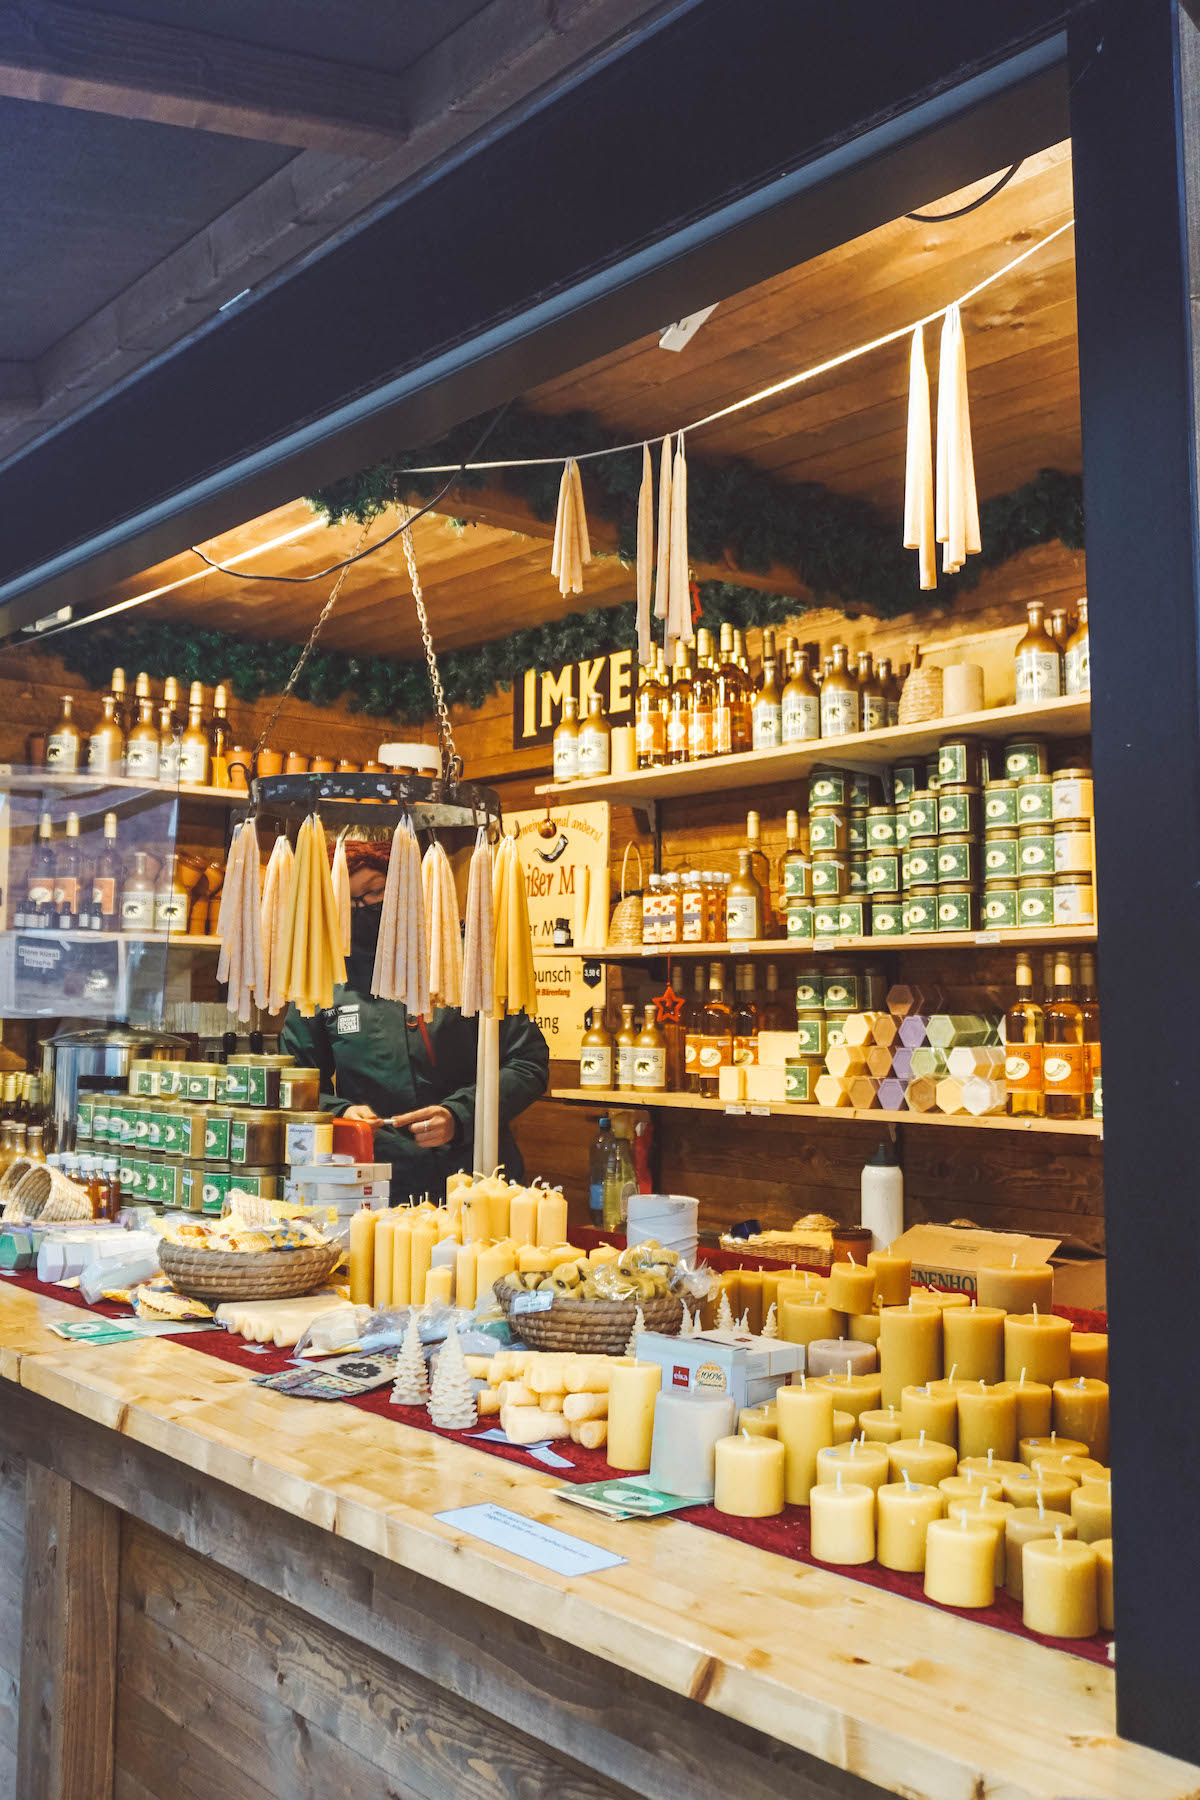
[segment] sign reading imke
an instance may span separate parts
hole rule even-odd
[[[586,717],[591,696],[598,695],[610,725],[634,722],[635,684],[632,649],[627,649],[559,665],[552,670],[527,669],[513,687],[513,748],[521,748],[549,742],[562,716],[563,702],[570,696],[578,701],[580,719]]]

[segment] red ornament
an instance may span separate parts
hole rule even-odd
[[[675,1024],[680,1022],[685,1001],[684,996],[676,992],[671,986],[663,994],[652,998],[652,1003],[656,1010],[656,1022],[661,1026],[668,1023]]]

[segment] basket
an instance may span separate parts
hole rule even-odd
[[[88,1193],[54,1169],[42,1164],[27,1162],[23,1165],[13,1164],[14,1181],[4,1198],[3,1219],[8,1222],[49,1224],[91,1220],[93,1209]]]
[[[163,1243],[158,1247],[162,1271],[181,1292],[206,1301],[285,1299],[305,1295],[324,1285],[342,1253],[339,1244],[313,1246],[300,1249],[257,1252],[222,1252]]]
[[[556,1295],[549,1310],[519,1314],[511,1323],[513,1331],[531,1350],[588,1354],[623,1355],[634,1327],[638,1303],[634,1301],[592,1301],[564,1299]],[[645,1329],[668,1335],[678,1334],[682,1321],[682,1300],[675,1294],[640,1302]],[[495,1283],[493,1290],[507,1320],[517,1292],[504,1286],[503,1278]]]
[[[904,685],[899,703],[898,724],[905,725],[927,722],[942,717],[943,691],[943,670],[937,665],[921,664],[919,646],[912,645],[912,669]]]
[[[642,892],[643,872],[641,853],[636,841],[632,839],[626,844],[621,867],[621,898],[613,909],[608,928],[608,946],[618,948],[640,946],[642,942]],[[631,849],[637,855],[639,871],[637,889],[627,894],[625,887],[627,860]]]

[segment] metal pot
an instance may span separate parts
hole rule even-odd
[[[185,1039],[117,1023],[106,1027],[60,1032],[43,1045],[43,1083],[51,1102],[56,1146],[61,1150],[71,1150],[76,1144],[76,1110],[79,1094],[90,1092],[123,1093],[127,1088],[130,1064],[135,1059],[170,1061],[185,1059],[189,1045]]]

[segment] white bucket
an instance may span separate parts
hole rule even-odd
[[[629,1196],[626,1232],[628,1245],[632,1246],[652,1239],[690,1262],[694,1262],[698,1239],[698,1200],[684,1196],[638,1193]]]

